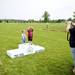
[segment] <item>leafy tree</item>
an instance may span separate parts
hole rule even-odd
[[[42,17],[44,18],[44,22],[47,23],[45,22],[49,22],[49,16],[50,16],[48,12],[46,11],[45,11]]]
[[[73,12],[73,20],[75,20],[75,12]]]
[[[67,21],[71,21],[72,19],[73,18],[68,18]]]

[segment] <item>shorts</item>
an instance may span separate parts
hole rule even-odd
[[[32,41],[32,37],[28,37],[28,41]]]

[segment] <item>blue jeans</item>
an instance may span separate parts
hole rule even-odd
[[[73,48],[71,47],[72,56],[74,61],[74,67],[75,65],[75,48]]]
[[[24,38],[22,38],[22,43],[25,43],[26,41],[26,39]]]

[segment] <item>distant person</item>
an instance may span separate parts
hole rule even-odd
[[[69,42],[70,47],[71,49],[72,55],[74,62],[73,74],[74,72],[75,74],[75,22],[74,21],[70,22],[72,21],[69,21],[66,29],[67,33],[67,39]]]
[[[25,43],[26,41],[26,35],[24,30],[22,30],[22,43]]]
[[[30,44],[32,44],[33,36],[33,29],[31,25],[27,30],[28,38],[29,45]]]

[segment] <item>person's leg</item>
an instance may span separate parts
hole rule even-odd
[[[30,41],[30,45],[32,45],[32,41]]]
[[[73,71],[75,74],[75,48],[71,48],[72,55],[74,64],[74,67]]]
[[[28,40],[30,45],[32,45],[32,37],[29,37]]]
[[[32,41],[33,37],[30,38],[31,45],[32,45]]]
[[[75,48],[71,48],[73,60],[74,60],[74,68],[75,66]]]
[[[22,38],[22,43],[25,43],[25,38]]]
[[[26,43],[26,38],[24,38],[24,43]]]

